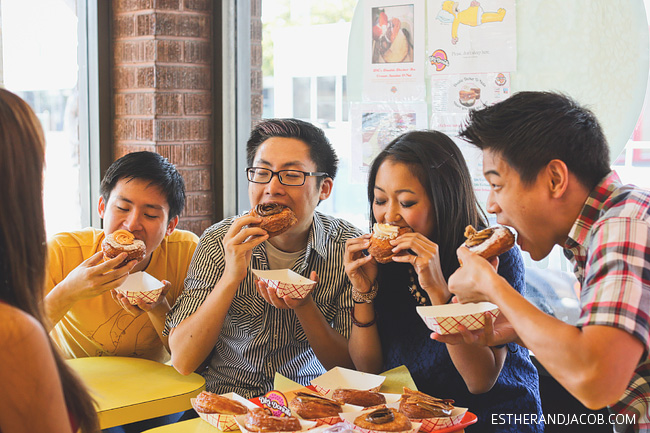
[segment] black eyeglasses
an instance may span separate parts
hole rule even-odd
[[[246,169],[248,182],[263,184],[269,183],[274,175],[277,175],[281,184],[288,186],[300,186],[304,185],[307,176],[324,177],[329,177],[329,174],[324,172],[307,172],[296,170],[281,170],[276,172],[266,168],[254,167],[250,167]]]

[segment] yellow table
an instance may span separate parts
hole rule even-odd
[[[91,394],[98,404],[98,415],[101,429],[179,412],[191,408],[190,398],[194,397],[204,389],[205,381],[202,376],[194,373],[184,377],[171,366],[144,359],[121,357],[90,357],[67,360],[68,364],[77,372],[89,389]]]

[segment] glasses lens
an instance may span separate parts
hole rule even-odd
[[[270,170],[261,168],[248,168],[248,179],[253,182],[260,183],[265,183],[269,181],[271,177],[272,173]]]
[[[300,171],[288,170],[284,170],[279,172],[280,180],[283,184],[288,185],[298,186],[304,184],[305,178],[305,174]]]

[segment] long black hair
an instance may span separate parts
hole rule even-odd
[[[447,278],[459,267],[456,250],[464,241],[464,228],[470,224],[477,228],[485,228],[487,220],[476,199],[470,174],[463,156],[456,144],[446,135],[436,130],[406,132],[395,139],[373,160],[370,170],[367,191],[370,205],[371,227],[376,221],[372,208],[377,171],[385,160],[406,164],[425,189],[432,204],[435,218],[434,231],[430,240],[438,244],[443,275]]]

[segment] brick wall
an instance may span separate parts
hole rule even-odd
[[[213,180],[214,160],[213,150],[212,55],[213,50],[212,31],[212,0],[112,0],[113,83],[114,112],[113,127],[113,154],[116,159],[132,151],[146,150],[158,152],[176,165],[186,182],[187,202],[178,227],[200,234],[215,221]]]
[[[262,10],[262,0],[251,0],[251,33],[250,37],[251,45],[251,115],[251,126],[255,125],[261,120],[263,111],[263,80],[262,65],[263,61],[262,56],[262,22],[261,18]]]

